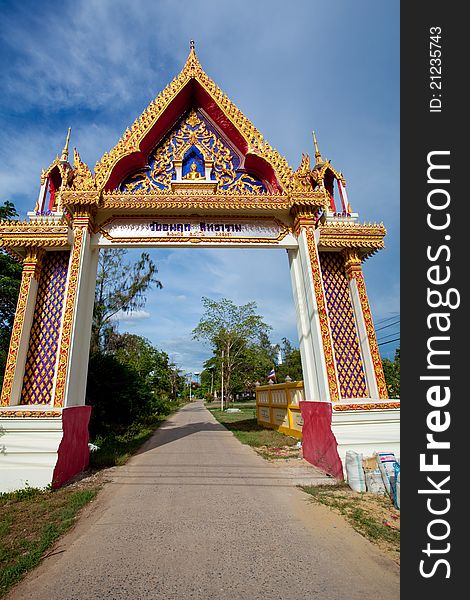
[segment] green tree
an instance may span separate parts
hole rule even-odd
[[[107,344],[107,352],[112,353],[120,363],[131,367],[138,375],[141,381],[150,387],[152,392],[162,397],[168,397],[175,399],[179,389],[183,384],[183,378],[175,364],[171,364],[167,353],[159,350],[146,338],[128,332],[121,334],[113,333],[109,336]]]
[[[282,346],[273,346],[268,336],[263,334],[258,342],[247,346],[242,358],[243,363],[235,375],[234,391],[237,393],[245,391],[253,391],[257,381],[263,384],[267,383],[267,377],[272,368],[275,367],[276,381],[281,384],[288,375],[294,381],[302,381],[302,370],[299,349],[295,348],[288,339],[283,338],[282,342]],[[281,349],[283,360],[282,364],[277,364],[279,349]]]
[[[391,398],[400,398],[400,348],[396,348],[394,359],[392,362],[388,359],[383,359],[382,362],[386,384],[390,399]]]
[[[204,313],[198,325],[193,331],[193,338],[206,341],[211,344],[216,359],[215,364],[218,374],[223,375],[224,385],[228,398],[232,397],[234,390],[233,376],[242,367],[248,346],[256,341],[260,341],[261,336],[271,329],[256,312],[256,303],[252,302],[239,306],[235,305],[231,300],[225,299],[217,301],[203,296],[202,301],[204,308]]]
[[[87,404],[93,406],[90,429],[93,435],[105,434],[109,432],[116,432],[134,422],[151,414],[168,414],[168,400],[176,397],[179,390],[183,388],[184,382],[178,375],[178,370],[170,362],[167,354],[157,349],[145,338],[132,334],[111,332],[108,339],[106,352],[98,351],[91,354],[89,364],[87,387]]]
[[[19,262],[0,249],[0,388],[2,384],[8,352],[11,334],[19,291],[20,287],[22,268]],[[6,219],[10,220],[18,218],[18,214],[14,206],[10,201],[6,201],[0,208],[0,221]]]
[[[152,412],[152,399],[147,386],[143,384],[138,374],[132,367],[122,364],[114,355],[97,352],[90,356],[88,371],[86,399],[86,404],[92,406],[89,429],[92,437],[99,435],[105,435],[111,432],[118,433],[127,427],[136,420]]]
[[[94,305],[91,347],[93,351],[104,349],[107,335],[115,329],[115,325],[110,319],[119,312],[128,312],[144,308],[146,301],[146,293],[153,283],[158,288],[162,287],[161,283],[155,276],[157,268],[148,253],[142,253],[139,260],[133,264],[123,262],[128,251],[124,249],[105,249],[100,251]]]
[[[282,338],[281,352],[283,361],[282,364],[277,366],[276,369],[277,380],[280,382],[285,380],[288,375],[293,381],[302,381],[303,377],[300,350],[294,347],[290,341],[286,338]]]
[[[276,356],[276,350],[266,332],[262,332],[258,339],[247,345],[245,350],[240,357],[240,366],[235,373],[234,382],[234,392],[239,393],[247,391],[254,392],[256,382],[265,382],[267,376],[275,364]]]

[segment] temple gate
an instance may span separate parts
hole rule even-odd
[[[295,172],[204,72],[192,46],[185,67],[123,135],[118,144],[97,163],[93,174],[74,149],[73,165],[68,161],[69,132],[63,152],[41,175],[41,190],[35,207],[26,220],[0,223],[0,246],[23,263],[23,273],[0,403],[0,453],[1,489],[16,489],[25,486],[60,485],[88,465],[88,423],[91,407],[84,406],[98,251],[104,247],[284,247],[288,252],[304,379],[304,400],[317,403],[383,402],[388,397],[361,266],[361,262],[383,247],[384,225],[360,224],[348,201],[345,177],[322,157],[314,136],[315,160],[313,166],[307,153]]]

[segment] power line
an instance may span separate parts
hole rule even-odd
[[[375,324],[378,325],[393,319],[397,318],[398,315],[399,317],[399,313],[395,313],[393,316],[386,318],[378,320]]]
[[[388,334],[384,336],[377,338],[379,342],[381,341],[385,341],[386,339],[391,337],[392,336],[400,335],[400,331],[399,331]]]
[[[381,330],[395,325],[401,322],[398,320],[394,322],[379,328],[376,328],[376,331],[380,331]]]
[[[400,339],[399,337],[397,338],[396,338],[392,340],[387,341],[379,343],[378,342],[378,346],[379,346],[391,343],[397,341],[401,340]]]

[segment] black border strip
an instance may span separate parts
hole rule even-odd
[[[468,587],[464,582],[465,538],[469,527],[462,507],[465,497],[463,486],[469,477],[460,459],[467,451],[462,441],[469,437],[463,430],[467,420],[469,400],[463,389],[464,378],[470,371],[467,358],[467,338],[470,328],[465,318],[466,300],[464,289],[468,271],[466,242],[470,235],[463,230],[468,221],[466,172],[470,169],[465,163],[464,142],[469,129],[464,112],[466,69],[459,66],[469,54],[464,20],[456,4],[429,0],[425,3],[401,3],[401,317],[402,321],[401,360],[402,369],[401,518],[402,527],[401,598],[408,599],[418,594],[426,600],[456,598]],[[450,448],[427,448],[429,434],[442,443],[450,443]],[[448,170],[437,167],[428,171],[429,164],[451,166]],[[441,465],[434,471],[428,470],[433,461]],[[444,307],[446,298],[452,306],[461,303],[456,308]],[[433,354],[433,350],[443,350],[449,354]],[[433,312],[448,316],[430,317]],[[429,298],[428,289],[436,291]]]

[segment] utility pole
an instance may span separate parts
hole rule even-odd
[[[221,411],[225,410],[224,409],[224,350],[222,350],[222,356],[221,375]]]

